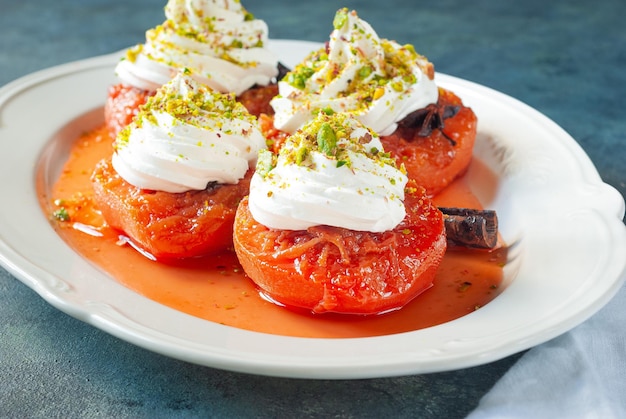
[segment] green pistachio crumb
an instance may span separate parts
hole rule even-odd
[[[317,134],[317,143],[320,150],[322,152],[328,156],[331,156],[335,154],[337,145],[337,136],[335,132],[331,126],[328,122],[321,123],[321,125]]]
[[[338,11],[337,12],[333,20],[333,27],[338,30],[342,28],[348,21],[348,10],[347,8],[343,8]]]
[[[363,66],[365,67],[361,67],[358,72],[358,76],[363,79],[368,77],[372,72],[372,68],[369,66]]]
[[[275,164],[274,160],[274,156],[269,150],[265,149],[261,149],[258,154],[256,169],[256,173],[264,177],[273,169]]]
[[[70,216],[65,207],[61,207],[53,212],[53,216],[56,220],[64,222],[70,221]]]
[[[290,73],[288,76],[287,82],[293,86],[299,89],[304,89],[305,85],[305,79],[300,75],[296,73]]]
[[[309,153],[308,148],[304,146],[300,146],[296,152],[296,154],[295,161],[297,165],[301,165],[305,160],[307,156]]]

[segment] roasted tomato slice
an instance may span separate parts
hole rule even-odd
[[[416,124],[404,124],[400,123],[398,128],[392,135],[380,137],[385,150],[390,153],[396,160],[398,164],[404,164],[408,176],[426,189],[428,194],[432,196],[438,193],[454,180],[463,174],[471,162],[477,127],[477,118],[471,108],[464,106],[460,98],[450,91],[439,88],[439,98],[436,108],[438,115],[430,115],[425,121],[428,125],[437,122],[435,126],[425,126],[420,123]],[[451,116],[446,115],[446,109],[452,109]]]
[[[243,269],[265,295],[276,302],[289,307],[309,310],[314,313],[330,312],[365,315],[382,313],[401,308],[418,295],[432,286],[433,280],[446,249],[446,240],[442,215],[425,194],[423,188],[408,188],[405,201],[407,212],[405,219],[396,229],[382,233],[355,231],[335,227],[319,226],[300,231],[270,229],[255,221],[249,211],[247,198],[240,203],[235,221],[234,232],[234,247]]]
[[[216,185],[201,191],[193,191],[181,193],[172,193],[140,189],[128,183],[114,171],[110,159],[104,159],[97,165],[92,177],[96,203],[109,226],[123,232],[139,248],[158,259],[184,258],[197,256],[232,248],[233,223],[239,202],[248,192],[252,170],[236,185]]]

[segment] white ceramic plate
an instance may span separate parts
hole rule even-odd
[[[307,378],[357,378],[390,376],[451,370],[494,361],[546,341],[583,322],[610,300],[624,281],[626,260],[626,229],[621,220],[624,214],[624,200],[614,189],[603,183],[589,158],[566,132],[540,113],[501,93],[460,79],[438,74],[438,83],[456,92],[479,116],[479,131],[475,154],[485,165],[473,165],[468,173],[472,187],[485,206],[498,210],[502,237],[513,246],[505,272],[505,289],[496,299],[476,312],[454,321],[424,330],[380,337],[349,339],[315,339],[286,337],[246,331],[201,320],[166,307],[125,288],[71,250],[53,230],[41,210],[35,183],[48,187],[54,182],[73,138],[102,122],[102,107],[107,87],[114,82],[113,67],[120,57],[119,53],[51,68],[17,80],[0,89],[0,183],[3,204],[0,208],[0,261],[5,268],[56,307],[107,332],[144,348],[187,361],[223,369],[270,375]],[[271,45],[287,65],[292,66],[317,44],[294,41],[272,41]]]

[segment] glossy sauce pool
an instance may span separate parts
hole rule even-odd
[[[168,263],[152,261],[139,253],[118,237],[118,233],[108,228],[93,205],[90,175],[96,163],[111,152],[111,139],[105,129],[101,128],[80,137],[75,142],[59,178],[52,188],[50,196],[45,196],[45,191],[38,191],[42,199],[44,212],[49,216],[60,207],[54,203],[61,199],[72,217],[70,222],[53,222],[57,232],[73,249],[125,286],[144,296],[169,307],[206,320],[238,328],[266,333],[290,336],[328,338],[347,338],[377,336],[412,331],[432,326],[456,319],[482,307],[498,295],[508,251],[503,246],[491,251],[450,248],[446,254],[437,275],[434,286],[399,311],[376,316],[312,315],[290,310],[267,301],[260,296],[252,281],[245,276],[233,252]],[[440,206],[482,208],[462,177],[437,196],[434,202]]]

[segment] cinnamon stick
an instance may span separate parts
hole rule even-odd
[[[491,249],[496,246],[498,238],[498,222],[495,210],[481,210],[465,208],[460,208],[440,207],[444,217],[447,239],[451,242],[457,245],[467,247],[485,249]]]

